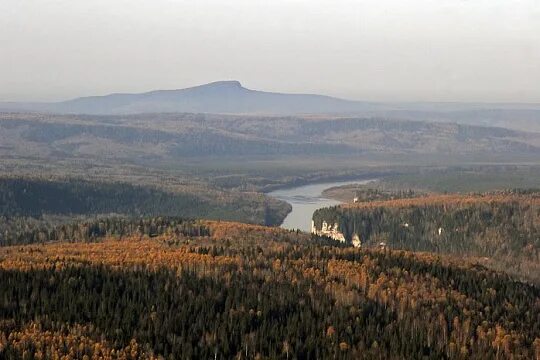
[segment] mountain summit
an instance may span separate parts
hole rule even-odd
[[[45,103],[0,103],[0,112],[43,112],[63,114],[122,115],[142,113],[202,113],[225,114],[278,115],[328,114],[399,119],[410,119],[441,122],[454,122],[473,125],[508,127],[528,131],[540,131],[538,120],[540,112],[540,104],[494,104],[472,103],[392,103],[352,101],[328,96],[312,94],[297,94],[270,92],[254,90],[245,87],[237,80],[225,80],[182,89],[164,90],[157,90],[141,93],[117,93],[101,96],[82,97],[66,101]]]

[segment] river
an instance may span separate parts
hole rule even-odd
[[[351,184],[365,184],[374,180],[358,180],[354,181],[349,181],[333,182],[312,184],[295,187],[276,190],[266,194],[268,195],[287,202],[292,205],[292,210],[283,221],[281,227],[288,229],[298,229],[309,232],[311,231],[311,222],[313,213],[319,208],[332,206],[340,204],[340,201],[323,197],[322,192],[327,189],[333,187]]]

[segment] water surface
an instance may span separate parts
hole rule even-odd
[[[340,204],[340,201],[323,197],[322,192],[328,188],[352,184],[365,184],[374,180],[357,180],[355,181],[348,181],[321,183],[300,186],[272,191],[268,195],[287,202],[292,205],[292,210],[285,219],[281,227],[288,229],[299,229],[307,232],[311,231],[311,222],[314,211],[320,208],[332,206]]]

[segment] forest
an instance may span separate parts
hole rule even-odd
[[[173,217],[138,218],[134,217],[97,217],[99,218],[65,222],[58,222],[55,226],[53,221],[40,221],[30,218],[17,218],[7,221],[0,222],[0,229],[4,230],[0,234],[0,246],[44,243],[53,241],[86,242],[96,241],[104,237],[114,237],[120,239],[124,237],[146,236],[153,237],[166,234],[179,235],[194,235],[198,236],[209,235],[209,230],[199,222]]]
[[[363,246],[369,247],[378,246],[381,242],[390,248],[417,251],[423,251],[485,258],[487,264],[536,281],[540,281],[540,198],[540,192],[533,190],[508,190],[495,192],[472,194],[435,194],[418,197],[355,203],[317,210],[313,216],[316,228],[320,229],[323,221],[339,225],[339,229],[349,241],[356,235],[360,238]]]
[[[130,161],[139,161],[141,157],[158,162],[174,159],[206,156],[222,158],[237,156],[318,156],[354,157],[363,153],[395,155],[405,155],[409,162],[419,155],[425,154],[446,156],[448,150],[468,157],[479,156],[484,159],[491,158],[490,153],[511,155],[517,158],[524,156],[532,161],[540,153],[540,135],[535,132],[492,127],[458,124],[451,122],[435,122],[367,116],[355,117],[333,116],[328,117],[296,116],[231,115],[195,113],[166,113],[119,115],[67,115],[40,113],[24,113],[2,112],[0,107],[0,130],[7,134],[4,147],[0,149],[0,154],[11,155],[15,154],[38,157],[57,156],[68,158],[82,155],[94,157],[98,154],[107,159],[119,158]]]
[[[264,358],[301,359],[337,358],[344,359],[471,359],[533,358],[540,355],[540,288],[511,279],[507,275],[458,258],[393,250],[356,249],[324,238],[282,229],[217,221],[142,218],[138,227],[148,229],[120,236],[111,229],[130,228],[129,223],[111,221],[89,241],[70,242],[64,241],[0,247],[0,357],[32,359],[56,358],[77,359],[106,358],[134,359],[143,358],[189,359],[193,358],[240,359]]]
[[[169,190],[148,185],[137,185],[125,182],[88,181],[75,178],[59,179],[20,177],[0,177],[0,230],[0,234],[19,223],[39,223],[45,226],[50,226],[50,221],[43,220],[45,215],[68,218],[79,215],[86,215],[92,217],[99,215],[119,214],[129,216],[178,216],[196,218],[238,220],[267,225],[278,225],[289,211],[291,205],[259,195],[250,194],[235,198],[219,197],[212,197],[212,192],[204,199],[198,194]]]

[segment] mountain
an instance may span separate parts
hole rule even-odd
[[[404,120],[420,120],[434,122],[451,122],[460,124],[503,127],[519,130],[540,132],[540,104],[428,102],[393,103],[354,101],[316,94],[293,94],[259,91],[246,88],[238,81],[219,81],[203,85],[178,90],[158,90],[136,94],[118,93],[101,96],[83,97],[61,102],[37,103],[0,102],[0,112],[41,112],[65,114],[114,115],[161,113],[198,113],[272,115],[322,114],[337,116],[373,117]]]
[[[171,90],[159,90],[137,94],[115,94],[77,98],[72,100],[53,103],[0,103],[0,110],[27,110],[74,114],[123,114],[165,112],[220,113],[266,113],[270,114],[299,113],[324,113],[375,110],[376,106],[371,103],[351,101],[321,95],[305,94],[285,94],[251,90],[244,87],[237,81],[220,81],[185,89]]]

